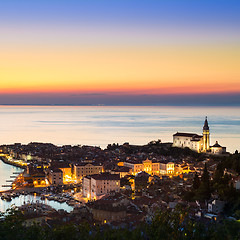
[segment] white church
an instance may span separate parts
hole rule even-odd
[[[210,146],[210,135],[207,117],[206,117],[203,128],[203,134],[199,135],[195,133],[184,133],[178,132],[173,135],[173,147],[176,147],[183,148],[187,147],[192,150],[198,152],[206,152],[214,154],[222,154],[226,153],[226,147],[224,147],[220,146],[217,141],[213,146]]]

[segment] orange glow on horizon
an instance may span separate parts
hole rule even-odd
[[[163,48],[152,47],[146,48],[116,48],[72,49],[68,48],[64,49],[47,49],[26,48],[28,49],[13,48],[5,50],[1,48],[0,71],[1,87],[0,94],[33,94],[37,93],[42,94],[87,94],[91,93],[122,94],[190,94],[213,93],[233,93],[240,92],[240,71],[239,67],[240,57],[240,47],[194,47],[169,47]]]
[[[84,88],[86,89],[76,87],[72,88],[68,86],[55,88],[44,87],[40,88],[29,88],[27,87],[7,89],[0,89],[0,94],[7,95],[16,94],[20,95],[29,94],[34,94],[45,95],[51,94],[58,95],[91,94],[95,94],[118,95],[139,95],[143,94],[152,95],[184,94],[188,95],[195,94],[232,94],[240,92],[240,88],[238,84],[229,86],[224,86],[216,87],[214,83],[212,84],[208,84],[207,90],[202,84],[193,86],[185,85],[169,87],[164,87],[157,89],[153,89],[145,87],[139,88],[140,87],[124,88],[121,89],[117,88],[109,88],[105,87],[99,88]]]

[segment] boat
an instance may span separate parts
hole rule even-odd
[[[12,195],[12,199],[13,198],[17,197],[16,193],[13,193]]]
[[[67,204],[70,206],[75,206],[76,202],[74,200],[70,200],[66,202],[68,203]]]
[[[45,200],[46,197],[43,195],[39,198],[42,200]]]
[[[4,195],[4,200],[8,202],[10,202],[12,199],[10,195],[6,195],[5,197]]]
[[[46,198],[50,201],[55,200],[55,197],[51,195],[50,195]]]
[[[60,197],[58,200],[58,202],[62,203],[66,201],[63,197]]]

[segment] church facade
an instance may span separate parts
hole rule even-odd
[[[206,152],[216,154],[221,154],[226,152],[226,148],[222,147],[218,144],[211,147],[210,144],[210,134],[208,122],[207,117],[206,117],[203,128],[203,132],[201,136],[195,133],[186,133],[178,132],[173,135],[173,147],[185,148],[187,147],[192,150],[198,152]]]
[[[203,148],[203,136],[197,135],[199,134],[189,133],[185,133],[177,132],[177,133],[173,135],[173,147],[176,147],[183,148],[187,147],[194,151],[201,152],[202,152]]]

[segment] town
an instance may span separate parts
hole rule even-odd
[[[29,203],[19,207],[20,211],[24,212],[24,225],[29,226],[34,224],[51,225],[69,222],[81,222],[86,221],[91,224],[107,224],[111,226],[135,225],[152,220],[157,210],[172,209],[181,206],[188,209],[191,217],[203,222],[220,221],[224,218],[240,219],[239,202],[238,204],[240,185],[240,156],[237,151],[233,154],[227,153],[225,148],[218,145],[209,146],[209,130],[207,117],[203,127],[203,136],[186,133],[178,133],[173,135],[173,143],[163,143],[159,140],[150,142],[146,145],[140,146],[125,143],[121,145],[117,144],[109,144],[106,149],[90,146],[57,146],[47,143],[31,143],[24,145],[19,143],[0,146],[0,156],[3,162],[17,166],[23,169],[12,183],[11,190],[1,193],[1,200],[11,202],[13,198],[18,197],[23,194],[40,196],[41,202]],[[73,208],[69,213],[63,209],[57,210],[43,203],[46,199],[50,201],[56,201],[60,203],[66,203]]]
[[[181,206],[187,209],[192,218],[202,222],[220,221],[225,218],[240,219],[239,202],[238,204],[240,185],[240,155],[237,151],[233,154],[228,153],[219,145],[209,146],[209,127],[206,119],[203,129],[203,133],[207,131],[208,136],[203,136],[178,133],[173,135],[173,143],[163,143],[159,140],[150,142],[146,145],[138,146],[127,143],[121,144],[109,144],[106,149],[90,146],[57,146],[47,143],[31,143],[24,145],[19,143],[0,146],[0,156],[3,162],[17,166],[24,169],[11,184],[12,189],[1,193],[1,200],[10,202],[14,198],[22,194],[38,195],[43,202],[29,203],[19,207],[20,211],[24,212],[24,225],[29,226],[34,224],[51,225],[69,222],[82,222],[86,221],[91,224],[107,224],[115,227],[129,225],[133,226],[143,222],[151,222],[157,210],[172,209]],[[194,149],[184,146],[176,147],[176,138],[190,138],[203,144]],[[68,212],[63,209],[57,211],[43,203],[45,199],[67,204],[72,207],[72,211]]]

